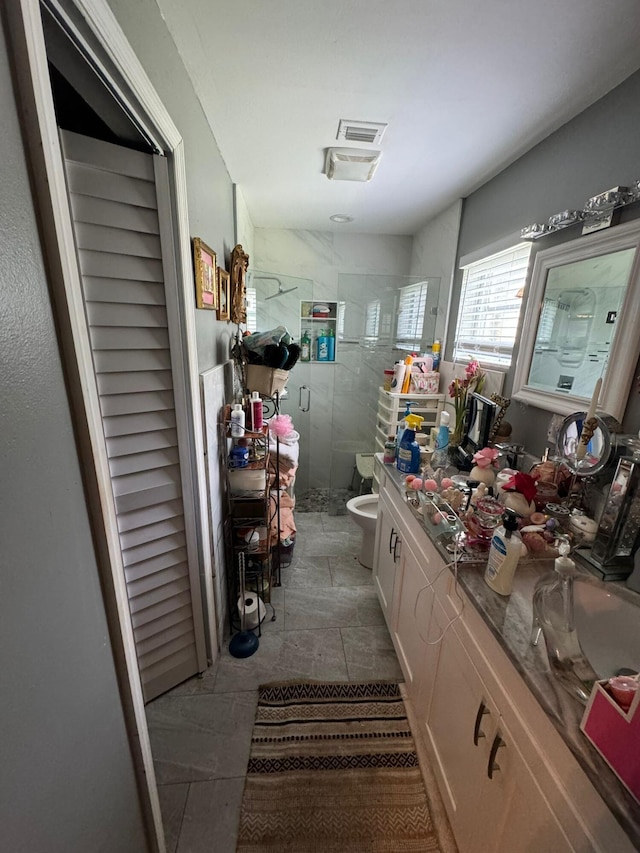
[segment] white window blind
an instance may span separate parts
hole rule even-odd
[[[398,348],[410,350],[422,348],[422,342],[427,295],[428,282],[422,282],[400,288],[400,293],[396,332],[396,344]]]
[[[246,287],[246,326],[249,331],[254,332],[257,330],[257,291],[255,287]]]
[[[476,359],[484,364],[508,367],[511,363],[522,300],[516,294],[525,285],[531,248],[531,243],[522,243],[492,255],[464,267],[462,290],[454,346],[454,361],[464,361]]]
[[[377,340],[379,336],[380,318],[381,305],[379,299],[371,302],[367,303],[366,307],[365,324],[365,329],[364,334],[365,338]]]

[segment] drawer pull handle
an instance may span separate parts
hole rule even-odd
[[[391,529],[389,540],[389,553],[391,554],[393,550],[392,540],[394,536],[395,536],[397,540],[397,533],[393,527]]]
[[[484,738],[486,735],[482,732],[480,728],[483,716],[490,713],[483,700],[481,700],[475,720],[473,742],[476,747],[480,738]]]
[[[500,770],[500,766],[495,760],[498,749],[507,746],[500,735],[501,734],[496,734],[491,748],[487,768],[487,774],[489,779],[492,780],[495,771]]]
[[[401,541],[398,536],[396,536],[396,540],[393,549],[393,560],[395,564],[398,560],[400,555],[397,551],[399,543],[401,546]]]

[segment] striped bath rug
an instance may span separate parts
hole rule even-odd
[[[237,853],[375,853],[437,853],[440,849],[431,817],[414,744],[398,683],[383,682],[361,683],[291,682],[260,687],[240,820]]]

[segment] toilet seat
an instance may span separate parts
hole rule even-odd
[[[378,494],[367,494],[365,495],[357,496],[349,500],[346,505],[348,510],[355,515],[364,518],[375,520],[377,516],[378,508]]]

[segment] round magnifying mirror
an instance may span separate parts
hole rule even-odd
[[[603,413],[595,415],[597,426],[587,446],[584,459],[576,460],[576,452],[587,413],[583,411],[570,414],[564,419],[558,434],[557,449],[559,454],[569,469],[577,475],[583,477],[596,475],[604,468],[609,460],[613,445],[612,434],[621,432],[621,426],[617,420],[610,415]]]

